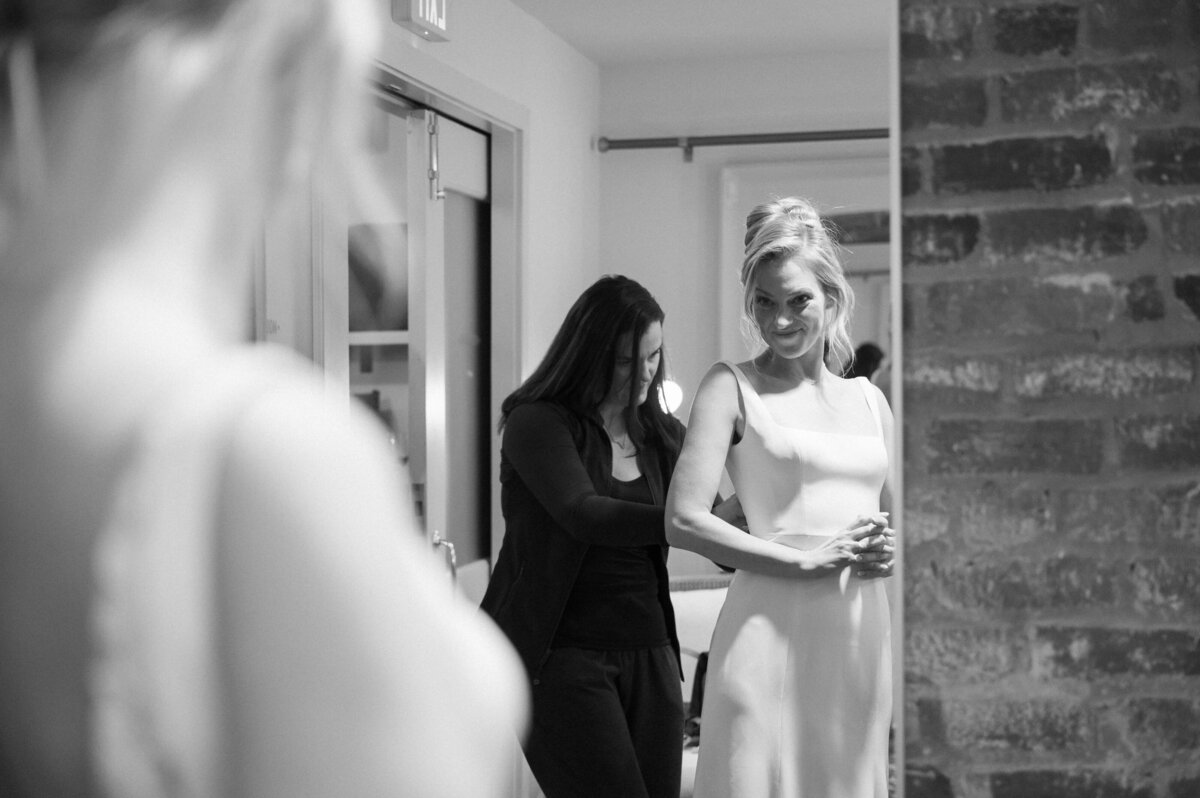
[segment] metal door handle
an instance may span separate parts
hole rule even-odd
[[[444,556],[452,577],[452,581],[456,581],[457,577],[457,566],[455,545],[451,542],[441,536],[440,532],[435,531],[432,540],[432,544],[435,549],[440,548],[444,550]]]
[[[430,184],[430,200],[436,200],[445,199],[445,193],[441,186],[441,179],[439,163],[439,145],[438,118],[436,113],[429,112],[427,131],[429,136],[429,160],[428,177]]]

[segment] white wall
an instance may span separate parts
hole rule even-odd
[[[693,162],[685,163],[679,149],[609,151],[600,155],[600,270],[626,274],[646,284],[667,312],[666,346],[673,375],[685,390],[681,415],[686,416],[696,384],[718,355],[718,280],[737,282],[738,263],[720,262],[720,170],[731,165],[821,157],[837,149],[839,144],[793,144],[695,148]],[[799,54],[787,57],[704,60],[635,65],[601,72],[600,134],[609,138],[669,137],[887,127],[889,123],[889,74],[886,41],[878,49],[856,52]]]
[[[522,175],[525,187],[521,215],[522,248],[520,356],[524,375],[537,364],[571,303],[599,272],[599,156],[592,143],[598,127],[600,73],[598,67],[507,0],[456,0],[450,5],[449,42],[427,42],[395,24],[387,26],[382,59],[396,70],[486,116],[501,116],[524,128]]]
[[[698,148],[692,163],[685,163],[678,149],[597,152],[595,138],[759,133],[888,126],[888,53],[885,45],[856,52],[798,54],[794,56],[658,62],[602,70],[508,0],[454,0],[447,43],[429,43],[395,24],[387,26],[383,59],[401,73],[487,115],[507,115],[524,126],[520,357],[524,374],[539,360],[571,302],[596,276],[623,272],[647,284],[668,312],[667,347],[674,375],[684,388],[684,414],[696,383],[717,354],[717,279],[736,280],[737,264],[719,262],[720,172],[727,165],[821,156],[832,145],[808,144]]]

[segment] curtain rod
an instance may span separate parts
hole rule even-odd
[[[890,132],[886,127],[836,130],[755,134],[711,135],[707,136],[611,139],[601,136],[597,141],[597,149],[601,152],[622,149],[668,148],[677,147],[682,148],[685,161],[691,162],[693,148],[703,146],[717,146],[850,140],[887,138]]]

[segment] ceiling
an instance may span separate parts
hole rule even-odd
[[[647,62],[746,56],[774,56],[806,51],[886,49],[892,6],[879,0],[510,0],[601,67]]]

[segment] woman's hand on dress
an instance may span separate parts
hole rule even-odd
[[[866,578],[875,578],[890,575],[894,556],[894,530],[888,527],[886,512],[858,516],[847,528],[808,553],[806,570],[817,573],[838,571],[848,566],[853,568],[854,575]]]

